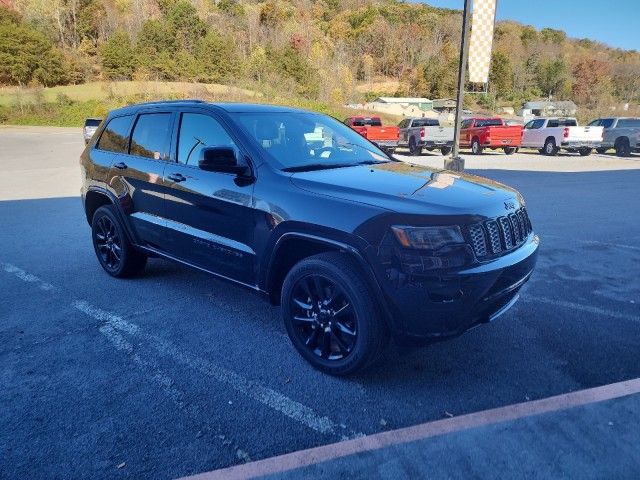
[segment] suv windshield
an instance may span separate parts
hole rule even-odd
[[[388,158],[383,152],[346,125],[326,115],[303,112],[269,112],[267,113],[243,113],[238,115],[239,122],[256,142],[269,156],[277,167],[284,170],[299,170],[343,167],[364,164],[387,162]]]

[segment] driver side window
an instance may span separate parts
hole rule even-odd
[[[229,135],[218,121],[212,117],[208,115],[196,113],[183,113],[181,116],[180,127],[178,139],[178,150],[177,159],[179,163],[192,166],[197,166],[201,154],[201,150],[205,147],[232,147],[238,154],[238,149]]]

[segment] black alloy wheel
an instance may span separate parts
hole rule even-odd
[[[326,252],[303,259],[288,272],[282,286],[281,301],[283,320],[289,337],[293,345],[304,359],[315,368],[332,375],[348,375],[376,364],[389,340],[389,330],[378,297],[374,293],[362,267],[347,254],[336,252]]]
[[[100,258],[102,265],[109,270],[116,271],[121,266],[122,258],[122,240],[119,235],[114,223],[107,215],[98,217],[95,227],[95,241],[96,251]]]
[[[105,205],[96,210],[92,219],[92,239],[95,252],[100,264],[107,273],[115,277],[131,277],[139,274],[144,270],[147,260],[147,255],[137,249],[131,244],[119,219],[115,205]]]
[[[290,305],[295,333],[308,350],[318,357],[330,361],[343,359],[351,353],[355,345],[358,333],[357,318],[350,299],[340,286],[323,275],[317,274],[311,274],[299,279],[294,286]]]
[[[631,154],[630,141],[626,138],[619,138],[615,144],[615,152],[618,157],[629,157]]]

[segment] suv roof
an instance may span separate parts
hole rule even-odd
[[[226,112],[243,113],[269,112],[273,113],[292,112],[308,112],[305,110],[292,107],[275,105],[263,104],[231,103],[220,103],[206,102],[202,100],[194,99],[186,99],[184,100],[177,100],[155,101],[135,104],[115,109],[110,113],[132,113],[141,108],[150,107],[161,107],[165,105],[176,106],[189,106],[198,105],[210,107],[226,111]]]

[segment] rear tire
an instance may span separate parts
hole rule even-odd
[[[621,138],[616,141],[615,147],[616,155],[619,157],[629,157],[631,154],[631,150],[629,140],[626,138]]]
[[[97,209],[92,218],[92,239],[95,253],[101,266],[111,276],[119,278],[136,276],[144,270],[147,260],[147,256],[136,249],[129,241],[125,229],[118,216],[114,205],[106,205]]]
[[[588,156],[591,154],[593,149],[592,148],[584,147],[585,148],[580,148],[578,151],[581,157],[582,156]]]
[[[545,155],[550,156],[556,156],[559,150],[556,145],[555,139],[553,138],[548,138],[545,142],[545,144],[543,150]]]
[[[452,150],[452,147],[446,146],[445,147],[441,147],[440,151],[443,156],[446,156],[450,154]]]
[[[471,146],[471,150],[474,155],[481,155],[483,152],[483,148],[481,144],[480,143],[478,138],[474,138],[472,141]]]
[[[332,375],[348,375],[373,365],[380,357],[388,341],[389,334],[373,291],[368,285],[360,268],[347,254],[330,252],[312,256],[301,261],[293,267],[284,280],[281,296],[282,313],[286,329],[294,346],[305,360],[315,368]]]
[[[514,154],[517,150],[517,148],[515,147],[504,147],[503,150],[506,155],[510,155]]]
[[[411,137],[409,141],[409,147],[410,155],[413,156],[419,156],[421,153],[421,147],[418,146],[414,137]]]

